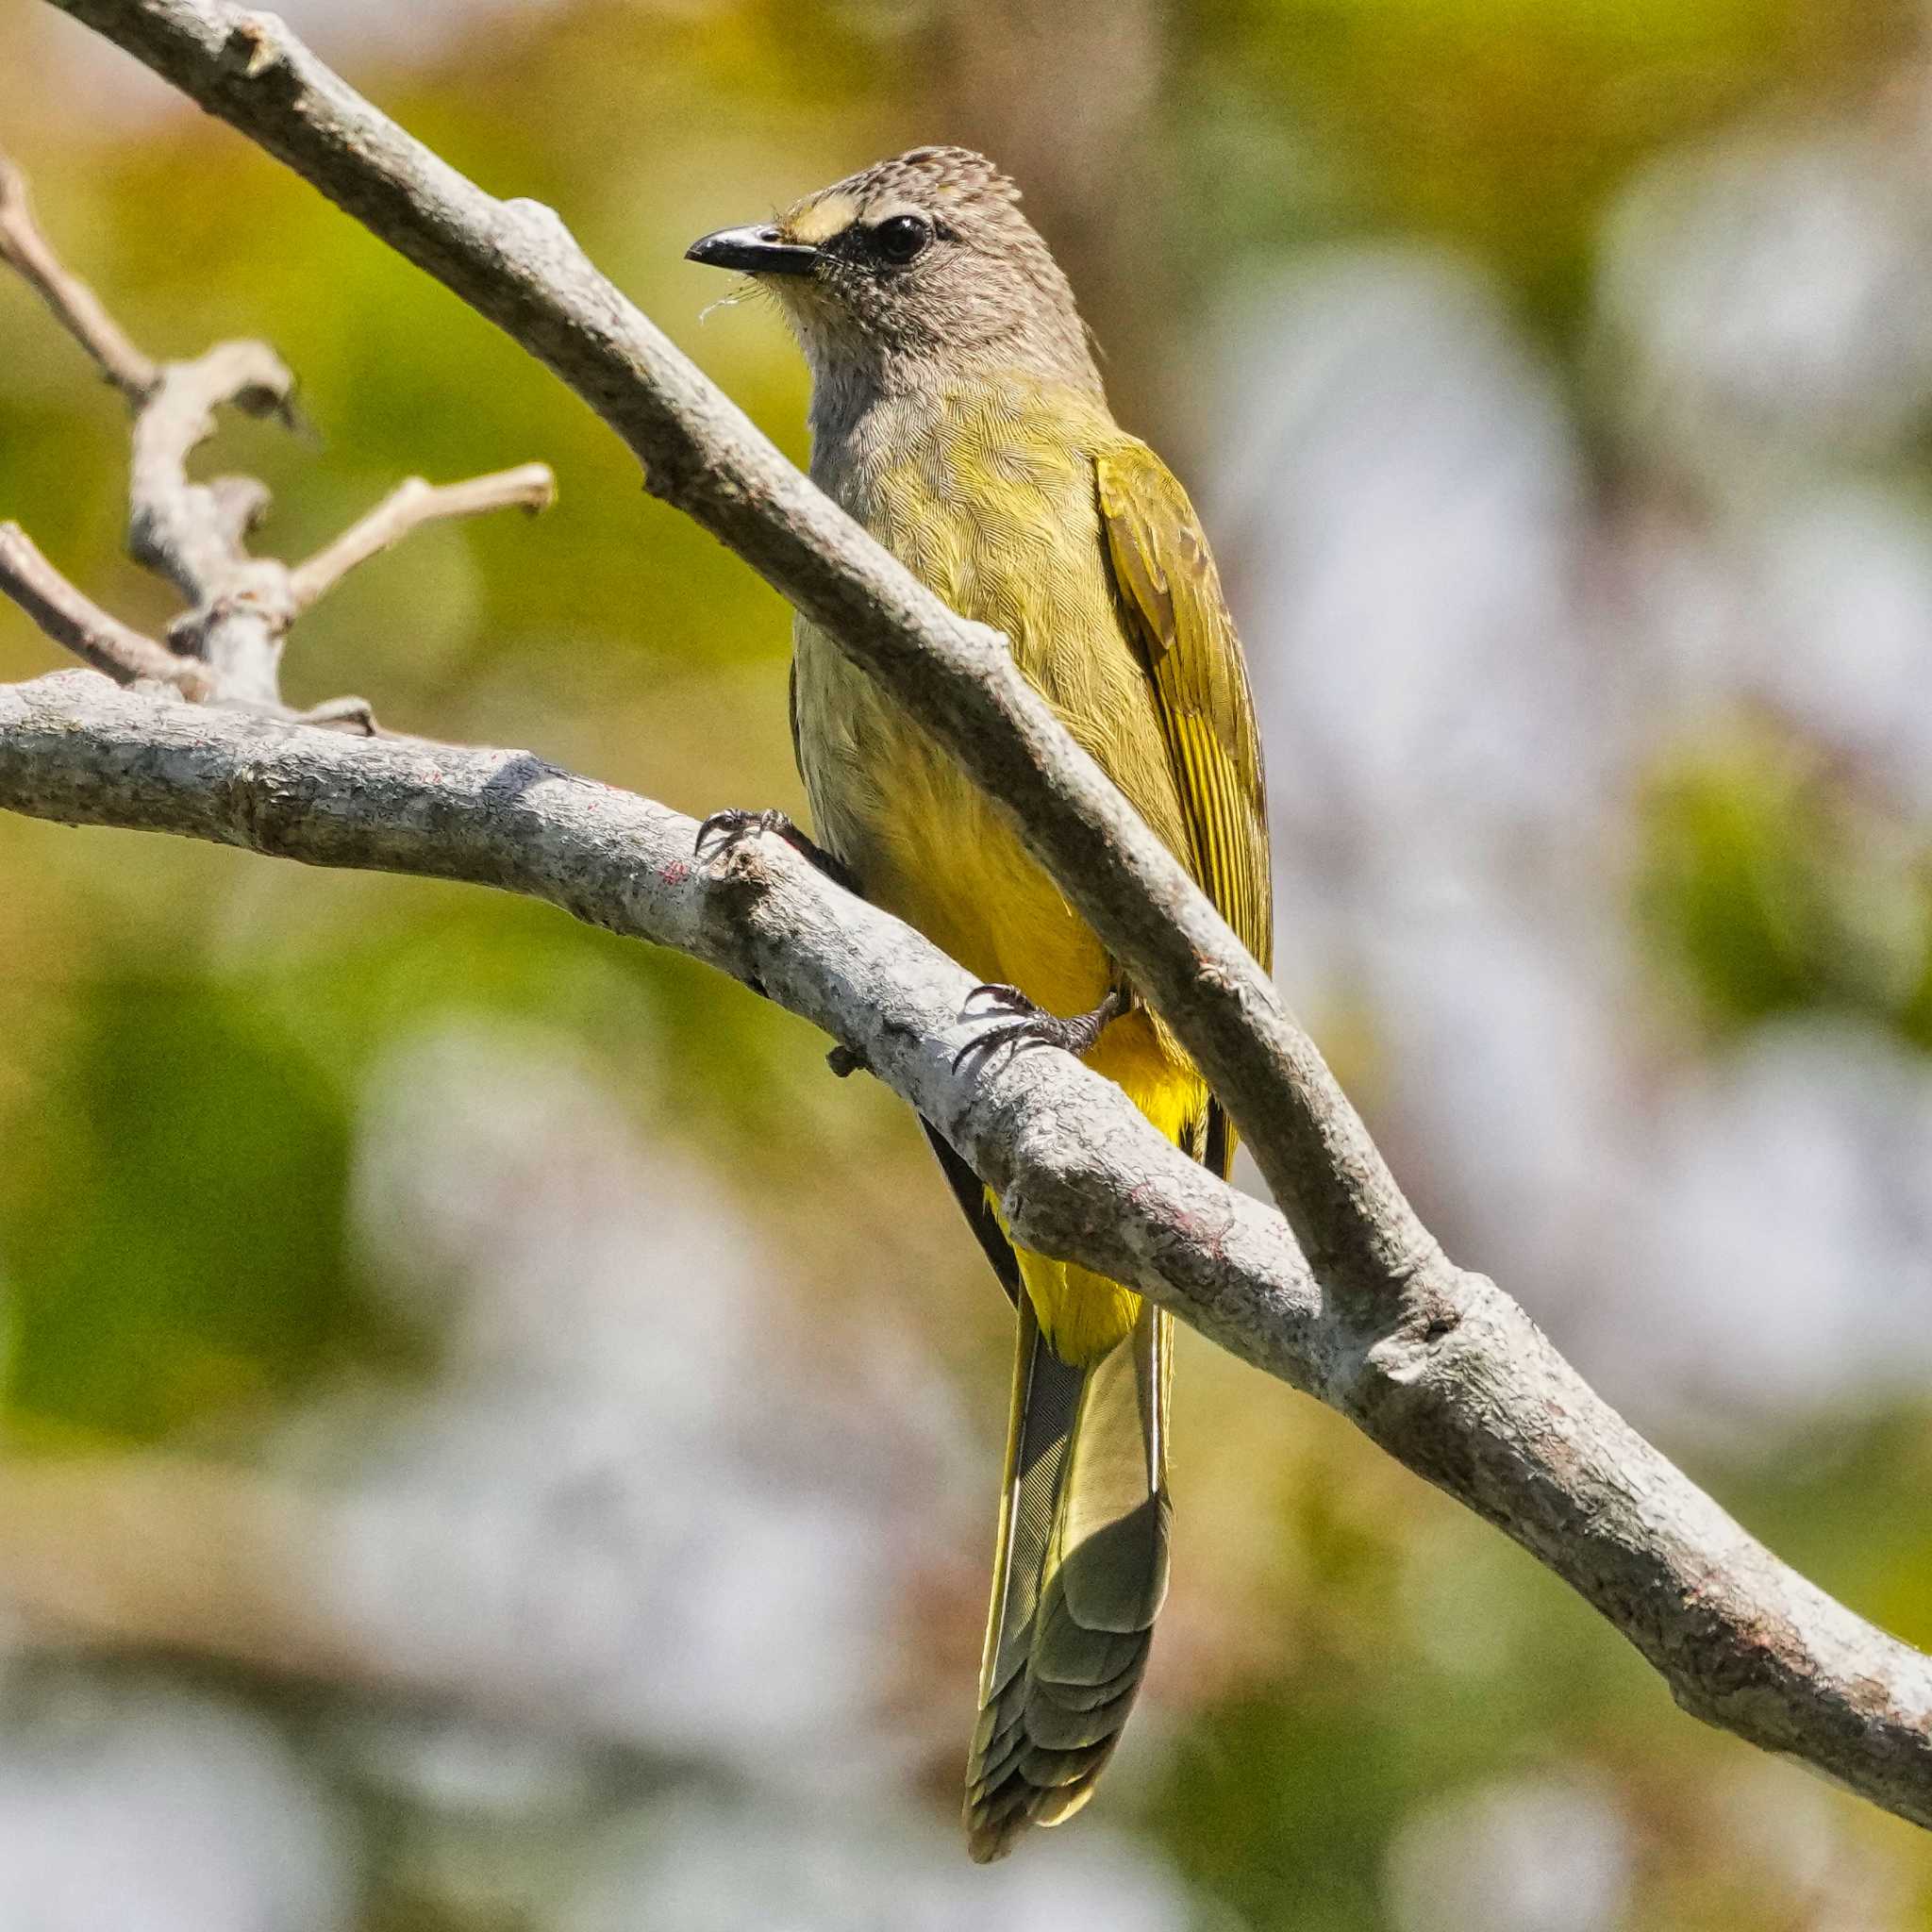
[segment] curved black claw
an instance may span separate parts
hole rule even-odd
[[[980,1003],[984,1009],[1033,1019],[1050,1017],[1016,986],[1004,983],[981,983],[969,991],[960,1010],[962,1019],[986,1017],[985,1011],[975,1011],[975,1003]]]
[[[1108,1024],[1123,1010],[1125,1001],[1113,990],[1093,1011],[1068,1019],[1045,1012],[1015,986],[988,982],[971,990],[961,1009],[961,1020],[985,1020],[990,1011],[1008,1016],[995,1020],[954,1055],[953,1070],[956,1074],[976,1058],[990,1068],[995,1056],[1003,1052],[1009,1058],[1035,1047],[1054,1047],[1080,1058],[1093,1047]]]
[[[701,858],[718,858],[756,833],[771,832],[781,838],[819,871],[855,895],[863,896],[857,876],[836,856],[817,844],[783,812],[773,808],[756,811],[743,808],[729,808],[713,813],[700,824],[694,844],[694,855]]]
[[[700,824],[694,843],[694,853],[700,858],[718,857],[755,834],[770,831],[789,839],[795,830],[788,817],[777,809],[757,811],[741,808],[727,808],[711,814]]]

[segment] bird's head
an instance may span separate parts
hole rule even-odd
[[[1066,278],[1020,208],[1018,189],[985,158],[963,148],[926,145],[882,162],[801,199],[771,222],[708,234],[688,250],[690,260],[748,274],[780,302],[801,342],[817,380],[891,390],[924,380],[995,369],[1099,388],[1089,344]]]

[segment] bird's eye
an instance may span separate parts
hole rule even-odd
[[[890,218],[869,231],[870,250],[883,262],[897,267],[908,264],[924,253],[933,240],[933,231],[929,223],[918,215],[905,214]]]

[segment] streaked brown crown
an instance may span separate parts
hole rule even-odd
[[[1016,209],[1022,198],[1019,187],[985,156],[960,146],[925,144],[877,163],[849,177],[837,187],[866,202],[899,196],[914,201],[929,200],[941,207],[994,202]]]
[[[1011,370],[1097,391],[1099,383],[1071,289],[1044,242],[1021,210],[1019,188],[985,156],[957,145],[923,145],[874,164],[798,200],[774,225],[780,239],[818,248],[821,258],[813,275],[772,279],[771,291],[791,312],[817,376],[841,386],[941,378],[968,370]],[[870,241],[882,224],[906,215],[922,218],[933,230],[933,243],[916,259],[898,267],[883,260]]]

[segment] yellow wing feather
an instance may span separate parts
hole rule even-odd
[[[1125,443],[1096,458],[1100,507],[1112,567],[1157,701],[1192,849],[1191,871],[1264,971],[1273,969],[1273,901],[1262,753],[1241,646],[1224,602],[1213,560],[1188,494],[1157,455],[1141,443]]]

